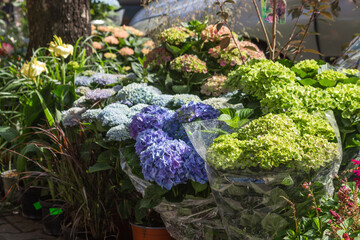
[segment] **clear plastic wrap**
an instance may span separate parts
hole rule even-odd
[[[218,213],[218,209],[212,194],[207,198],[187,198],[180,202],[169,202],[164,199],[162,201],[159,205],[154,208],[160,215],[168,231],[172,237],[178,240],[198,240],[202,239],[211,240],[217,240],[226,239],[226,234],[222,225],[221,219]],[[140,192],[144,197],[146,188],[153,184],[140,178],[133,174],[129,166],[122,155],[121,162],[121,166],[123,170],[129,177],[138,192]]]
[[[340,136],[338,128],[332,112],[327,112],[325,115],[334,129],[339,143],[339,155],[325,167],[317,171],[304,172],[288,168],[276,168],[269,170],[261,170],[258,168],[250,168],[225,171],[223,170],[217,170],[208,164],[206,164],[206,168],[212,192],[214,196],[226,231],[229,239],[274,239],[276,235],[294,223],[293,216],[293,212],[289,204],[283,197],[295,203],[297,207],[297,215],[300,216],[312,206],[311,199],[301,194],[303,192],[301,188],[304,181],[313,181],[313,190],[320,191],[324,194],[332,195],[334,190],[332,178],[339,168],[341,163],[341,145]],[[213,142],[214,139],[219,136],[219,131],[215,129],[229,130],[223,121],[213,120],[194,122],[184,125],[189,138],[201,157],[206,159],[207,150]]]

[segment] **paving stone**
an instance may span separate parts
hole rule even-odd
[[[22,233],[19,230],[10,224],[4,224],[0,225],[0,233]]]
[[[39,239],[48,240],[57,240],[58,238],[52,236],[48,236],[44,235],[41,231],[36,231],[38,232],[22,233],[0,233],[0,239],[7,240],[41,240]]]

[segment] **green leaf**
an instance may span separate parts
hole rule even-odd
[[[351,84],[356,84],[359,80],[360,82],[360,78],[356,77],[352,77],[345,79],[341,80],[342,82],[346,84],[350,83]]]
[[[131,67],[136,76],[140,78],[143,78],[143,67],[140,63],[136,62],[132,62],[131,65]]]
[[[261,222],[261,225],[263,228],[265,230],[272,233],[276,233],[284,229],[288,226],[289,223],[283,218],[279,215],[274,213],[269,213],[269,214],[265,216]]]
[[[239,117],[239,119],[246,119],[250,117],[254,112],[254,110],[250,108],[242,108],[244,109],[240,109],[235,112],[235,115]]]
[[[315,84],[318,82],[315,80],[310,78],[307,78],[299,80],[300,83],[305,86],[307,85],[311,85],[310,86]]]
[[[0,126],[0,135],[4,140],[9,142],[13,140],[19,136],[19,134],[17,130],[12,128],[8,126]]]
[[[172,89],[175,93],[181,94],[188,93],[190,92],[190,88],[186,85],[174,85],[173,84]]]
[[[205,190],[206,188],[207,190],[208,185],[207,183],[203,184],[199,183],[200,182],[191,181],[192,187],[193,187],[195,191],[195,195],[196,194]]]
[[[166,42],[165,47],[168,51],[174,55],[174,57],[176,57],[180,55],[181,51],[181,49],[175,46],[170,45],[167,43]]]
[[[140,203],[140,208],[144,208],[148,209],[153,208],[159,204],[160,204],[161,201],[164,194],[168,192],[168,190],[164,188],[162,188],[158,185],[153,184],[146,188],[144,197],[143,198]]]
[[[107,163],[103,162],[98,162],[96,163],[92,166],[90,166],[88,172],[91,173],[102,171],[104,171],[109,170],[114,168],[112,167]]]
[[[325,78],[326,79],[321,79],[319,80],[319,84],[324,87],[334,87],[336,85],[337,81],[330,80]]]
[[[55,123],[54,119],[52,115],[47,107],[47,106],[43,98],[39,92],[37,91],[39,90],[35,90],[36,93],[39,99],[45,115],[47,120],[49,124],[49,126],[53,126],[54,122]]]
[[[232,119],[230,115],[226,114],[221,114],[218,119],[219,120],[224,121],[231,120]]]

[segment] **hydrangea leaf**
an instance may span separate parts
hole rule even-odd
[[[96,163],[92,166],[90,166],[88,172],[91,173],[102,171],[104,171],[112,169],[112,168],[108,163],[102,162],[98,162]]]
[[[328,79],[324,78],[326,79],[321,79],[319,80],[319,84],[324,87],[334,87],[336,85],[337,81],[335,81]]]
[[[178,94],[185,94],[190,92],[190,90],[189,86],[185,85],[173,85],[172,88],[173,91]]]
[[[305,86],[306,85],[310,85],[310,86],[315,84],[318,83],[316,80],[310,78],[307,78],[299,80],[300,83]]]

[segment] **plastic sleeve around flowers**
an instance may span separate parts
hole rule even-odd
[[[334,189],[332,180],[335,173],[337,173],[341,163],[341,144],[339,130],[332,112],[326,112],[323,118],[327,118],[329,123],[334,128],[338,143],[339,154],[331,160],[327,166],[323,167],[316,171],[303,172],[293,168],[282,168],[280,167],[269,170],[261,170],[257,168],[250,168],[230,170],[217,170],[206,162],[206,168],[212,192],[219,210],[223,225],[228,235],[229,239],[274,239],[280,232],[289,228],[294,223],[293,212],[289,204],[283,197],[295,203],[297,211],[296,213],[299,218],[309,210],[312,205],[312,199],[307,197],[308,193],[301,188],[304,181],[312,182],[312,190],[324,194],[332,195]],[[202,158],[206,159],[206,154],[207,150],[213,142],[215,138],[219,136],[219,129],[229,132],[228,126],[221,121],[215,120],[207,120],[184,124],[185,129],[194,147]]]
[[[198,240],[202,239],[211,240],[217,240],[226,239],[226,234],[224,231],[215,201],[212,195],[207,198],[193,198],[189,197],[180,202],[169,202],[164,199],[162,201],[159,205],[154,208],[160,215],[170,235],[177,240]],[[153,184],[140,178],[133,174],[122,153],[121,155],[121,166],[124,172],[128,175],[136,190],[144,196],[146,188]]]

